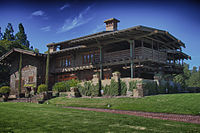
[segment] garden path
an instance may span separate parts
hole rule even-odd
[[[88,108],[82,107],[65,107],[63,108],[68,108],[82,110],[93,111],[100,112],[104,112],[120,114],[125,114],[129,115],[140,116],[148,118],[158,119],[167,120],[172,120],[176,121],[185,122],[191,123],[200,124],[200,116],[196,115],[187,115],[175,114],[159,113],[148,112],[134,111],[119,110],[107,109]]]

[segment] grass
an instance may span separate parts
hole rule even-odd
[[[107,105],[109,104],[111,105],[110,109],[129,110],[141,111],[150,112],[175,113],[173,114],[185,114],[200,115],[200,93],[186,93],[184,94],[175,94],[161,95],[149,96],[142,98],[71,98],[59,97],[48,101],[49,104],[65,106],[83,107],[100,108],[108,108]]]
[[[156,132],[170,132],[174,133],[183,132],[200,132],[200,126],[197,124],[193,124],[181,122],[167,121],[133,116],[117,114],[107,113],[102,112],[84,111],[56,107],[51,105],[27,103],[0,103],[0,132],[8,132],[21,133],[38,132],[36,133],[45,132],[49,132],[47,133],[54,132],[88,132],[86,133],[95,132],[141,132],[145,133]]]

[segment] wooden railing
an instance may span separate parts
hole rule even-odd
[[[138,61],[138,60],[143,61],[154,61],[162,63],[166,63],[167,59],[167,54],[165,52],[161,52],[156,50],[153,50],[149,48],[143,47],[137,47],[139,48],[135,48],[133,55],[133,58]],[[128,49],[124,50],[114,52],[104,53],[104,57],[103,62],[124,61],[130,60],[130,50]],[[95,58],[95,63],[99,63],[99,55],[96,55]]]

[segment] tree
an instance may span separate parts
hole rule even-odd
[[[13,32],[14,34],[14,31],[11,23],[8,23],[8,24],[5,31],[3,38],[4,40],[8,40],[11,41],[15,40],[14,36]]]
[[[179,74],[175,76],[173,80],[175,83],[179,83],[181,86],[181,87],[185,88],[186,87],[185,84],[185,79],[183,74]]]
[[[193,74],[197,72],[197,67],[195,66],[193,66],[192,73],[190,74]]]
[[[29,47],[29,45],[30,45],[28,40],[27,39],[27,35],[25,33],[24,28],[21,22],[18,27],[19,27],[19,32],[15,35],[15,39],[21,43],[21,44],[27,46],[25,47]]]
[[[39,53],[39,49],[35,48],[34,52],[37,53]]]
[[[1,26],[0,29],[0,40],[4,39],[3,38],[3,34],[1,32]]]

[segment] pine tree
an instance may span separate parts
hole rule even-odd
[[[24,28],[21,22],[18,27],[19,27],[19,32],[15,35],[15,39],[21,43],[21,44],[27,46],[25,47],[29,47],[29,45],[30,45],[28,40],[27,39],[27,35],[25,33]]]
[[[14,34],[14,31],[11,23],[8,23],[8,24],[5,31],[3,38],[3,39],[11,41],[15,40],[14,36],[13,32]]]
[[[4,39],[3,38],[3,34],[1,32],[1,26],[0,29],[0,40]]]

